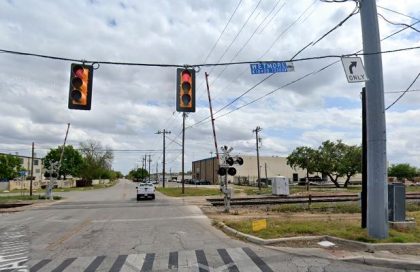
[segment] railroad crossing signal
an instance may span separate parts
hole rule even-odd
[[[176,104],[176,110],[179,112],[195,112],[195,69],[177,68]]]
[[[85,110],[90,110],[91,108],[92,91],[93,75],[93,65],[75,64],[74,62],[71,66],[70,83],[69,90],[68,109]]]
[[[237,174],[236,168],[232,167],[235,164],[241,165],[243,164],[243,160],[242,158],[238,156],[232,157],[230,156],[230,152],[234,149],[232,148],[228,149],[228,147],[226,146],[222,146],[221,148],[223,152],[222,157],[223,162],[218,170],[218,174],[221,176],[225,176],[227,174],[233,176]]]

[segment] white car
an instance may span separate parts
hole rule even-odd
[[[155,199],[155,188],[153,184],[149,183],[141,183],[136,187],[137,191],[137,200],[139,200],[142,198],[148,199],[147,198]]]

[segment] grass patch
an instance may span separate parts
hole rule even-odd
[[[62,192],[79,191],[83,191],[97,189],[102,189],[106,188],[111,187],[117,184],[117,180],[113,180],[106,184],[98,184],[90,186],[84,187],[79,187],[63,188],[59,188],[53,189],[53,192]]]
[[[37,195],[31,195],[33,196],[25,195],[12,195],[8,196],[0,196],[0,203],[18,202],[23,201],[33,201],[45,199],[45,196]],[[54,200],[59,200],[63,198],[59,196],[58,196],[53,196],[54,198]]]
[[[231,221],[226,221],[225,224],[241,232],[257,236],[261,238],[268,239],[285,237],[323,235],[329,235],[346,239],[367,242],[392,242],[399,243],[420,242],[420,226],[417,224],[416,230],[406,231],[399,231],[390,229],[388,238],[381,240],[371,239],[367,234],[367,230],[360,228],[360,220],[309,220],[277,219],[272,219],[270,218],[266,220],[268,224],[267,229],[256,232],[252,232],[251,220],[247,219]],[[419,222],[420,218],[420,212],[410,212],[409,216],[416,218],[416,221]]]
[[[184,194],[182,194],[182,188],[165,188],[158,187],[156,190],[168,196],[176,197],[193,196],[209,196],[222,195],[219,189],[213,188],[199,188],[185,187]]]

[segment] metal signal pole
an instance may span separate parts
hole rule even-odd
[[[387,176],[386,135],[386,129],[383,80],[382,61],[381,54],[376,53],[381,51],[376,1],[368,0],[360,0],[360,12],[363,43],[363,52],[370,55],[364,55],[364,64],[367,76],[369,80],[365,82],[366,90],[366,105],[367,113],[366,117],[367,131],[367,226],[369,236],[378,239],[382,239],[388,237],[388,199]]]
[[[260,175],[260,171],[259,154],[259,145],[258,132],[260,132],[262,130],[258,125],[255,130],[252,131],[255,132],[256,136],[256,143],[257,159],[257,165],[258,181],[258,187],[260,191],[261,189],[261,184]]]
[[[30,196],[32,196],[33,192],[33,180],[34,176],[33,176],[34,160],[34,142],[32,142],[32,148],[31,165],[31,169],[30,186]]]
[[[185,192],[185,188],[184,173],[184,159],[185,141],[185,122],[186,114],[187,113],[183,112],[183,120],[182,137],[182,194],[186,193]]]
[[[154,134],[162,134],[163,136],[163,161],[162,165],[163,169],[162,171],[163,183],[163,188],[165,188],[165,164],[166,166],[165,157],[165,142],[166,134],[171,134],[171,131],[167,131],[166,129],[163,129],[163,131],[160,131],[160,130],[156,133]]]

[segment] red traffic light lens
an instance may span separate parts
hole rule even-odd
[[[184,70],[182,73],[182,81],[191,81],[191,74],[188,70]]]
[[[73,67],[73,72],[77,77],[82,78],[83,76],[84,70],[82,66],[78,65],[77,65]]]

